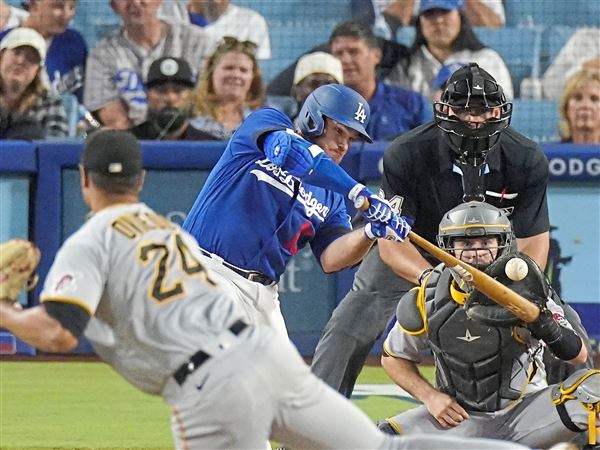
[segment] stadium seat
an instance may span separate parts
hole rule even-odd
[[[542,27],[524,27],[490,28],[476,27],[475,30],[477,36],[485,45],[496,50],[503,58],[511,74],[515,93],[515,97],[519,97],[519,88],[522,80],[527,77],[539,77],[540,73],[540,62],[542,31]]]
[[[520,132],[538,143],[559,142],[558,126],[559,122],[559,109],[558,102],[553,100],[543,100],[515,99],[513,102],[513,111],[511,125]]]
[[[577,28],[566,26],[550,26],[544,28],[542,35],[541,58],[540,57],[541,67],[541,73],[543,74],[556,56],[569,39],[575,32]]]
[[[506,19],[506,25],[510,27],[522,25],[540,25],[544,26],[557,25],[565,25],[574,27],[589,26],[600,27],[600,2],[597,0],[577,0],[573,1],[565,0],[504,0]]]
[[[338,23],[337,21],[322,21],[313,19],[312,22],[298,20],[292,23],[288,22],[280,22],[274,21],[269,24],[269,30],[271,42],[272,56],[271,60],[263,60],[259,61],[265,82],[268,82],[283,69],[296,60],[300,55],[321,43],[327,42],[332,31]]]
[[[77,5],[77,12],[73,22],[72,27],[79,31],[84,37],[89,49],[93,48],[97,42],[110,32],[118,27],[122,21],[113,11],[108,1],[96,1],[92,2],[84,1],[80,1]]]
[[[236,0],[232,2],[239,6],[243,6],[257,11],[264,16],[270,26],[272,21],[293,23],[297,22],[328,21],[330,20],[339,23],[350,18],[350,0],[241,0]]]

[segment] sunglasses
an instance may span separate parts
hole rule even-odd
[[[225,36],[222,43],[219,45],[218,50],[227,51],[231,49],[240,47],[242,49],[254,55],[257,49],[257,44],[251,41],[247,40],[241,41],[234,37],[230,36]]]

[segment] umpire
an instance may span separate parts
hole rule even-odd
[[[518,249],[532,258],[541,268],[545,266],[549,245],[549,221],[546,192],[548,177],[548,163],[539,146],[509,126],[513,105],[507,102],[502,89],[491,75],[472,62],[455,71],[448,81],[440,102],[434,103],[434,120],[395,139],[386,150],[383,161],[382,187],[386,197],[398,213],[414,220],[413,230],[434,244],[438,226],[444,213],[464,201],[483,200],[499,208],[505,208],[510,212]],[[350,397],[357,377],[375,340],[381,335],[394,313],[398,301],[402,295],[423,279],[436,263],[407,240],[402,243],[382,241],[364,259],[355,276],[352,288],[334,311],[317,346],[312,366],[313,372],[344,395]]]

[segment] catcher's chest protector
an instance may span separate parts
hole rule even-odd
[[[495,411],[501,409],[509,401],[518,399],[528,380],[528,356],[525,345],[518,342],[512,337],[512,328],[497,328],[482,324],[468,318],[463,308],[450,297],[449,288],[452,278],[447,269],[440,276],[436,289],[426,289],[426,301],[434,302],[428,315],[428,336],[437,364],[436,381],[439,389],[454,397],[465,409],[473,411]]]

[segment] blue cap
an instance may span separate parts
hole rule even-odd
[[[466,64],[462,63],[454,62],[455,63],[444,64],[439,70],[433,82],[433,86],[438,90],[444,88],[448,80],[454,72],[464,66]]]
[[[425,12],[434,9],[442,9],[447,10],[462,9],[464,5],[464,0],[421,0],[418,14],[420,15]]]

